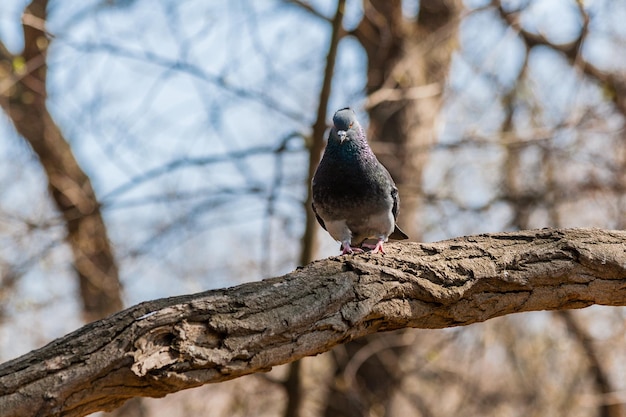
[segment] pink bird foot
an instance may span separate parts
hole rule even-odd
[[[342,245],[342,255],[349,254],[357,253],[361,253],[365,252],[361,248],[357,247],[353,247],[348,243],[350,242],[343,242]]]
[[[361,246],[371,250],[371,253],[380,253],[385,254],[385,252],[383,246],[384,240],[380,239],[379,239],[377,243],[374,245],[366,243],[363,243]]]

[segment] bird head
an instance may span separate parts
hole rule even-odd
[[[355,112],[350,108],[344,108],[337,111],[333,117],[334,129],[339,139],[340,143],[342,143],[348,138],[349,134],[355,132],[359,125],[357,120]]]

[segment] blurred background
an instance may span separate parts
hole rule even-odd
[[[310,176],[319,158],[333,111],[349,105],[357,111],[375,152],[395,178],[402,202],[399,224],[415,241],[428,242],[469,234],[547,227],[626,228],[626,2],[606,0],[414,0],[259,0],[255,1],[89,0],[79,2],[3,0],[0,4],[0,359],[4,363],[82,325],[144,300],[235,285],[285,273],[312,260],[338,254],[338,245],[316,224],[308,208]],[[626,309],[594,307],[579,311],[511,315],[462,328],[392,332],[356,341],[270,372],[174,394],[162,399],[135,399],[111,414],[119,416],[509,416],[626,416]]]

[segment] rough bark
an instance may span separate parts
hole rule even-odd
[[[122,309],[119,274],[95,192],[87,175],[81,168],[61,130],[55,123],[47,108],[46,79],[47,75],[46,56],[49,40],[43,28],[46,17],[47,0],[33,0],[26,9],[23,19],[24,49],[20,55],[13,56],[0,42],[0,106],[8,116],[18,132],[29,144],[39,159],[48,179],[48,188],[57,207],[64,217],[67,233],[66,239],[72,250],[74,258],[74,266],[77,271],[85,320],[92,321],[106,316]],[[15,65],[21,61],[24,65]]]
[[[48,416],[82,416],[98,410],[111,410],[134,396],[160,397],[179,390],[268,370],[274,366],[326,351],[336,345],[372,333],[408,327],[433,329],[465,325],[516,312],[581,308],[594,304],[626,306],[626,232],[594,229],[543,229],[466,237],[430,244],[409,243],[389,245],[387,255],[362,255],[335,257],[315,262],[284,276],[213,291],[146,302],[84,327],[39,349],[0,366],[0,409],[5,417]]]

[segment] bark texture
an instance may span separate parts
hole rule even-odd
[[[146,302],[84,327],[39,349],[0,366],[0,408],[3,416],[81,416],[100,410],[111,410],[134,396],[160,397],[179,390],[268,370],[274,366],[326,351],[336,345],[372,333],[408,327],[433,329],[465,325],[516,312],[581,308],[594,304],[626,306],[626,231],[607,231],[595,229],[543,229],[466,237],[430,244],[409,243],[389,245],[387,255],[362,255],[335,257],[318,261],[284,276],[208,292]]]

